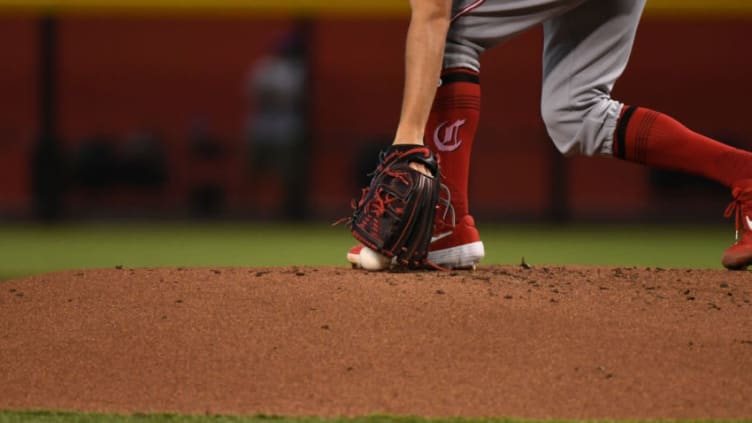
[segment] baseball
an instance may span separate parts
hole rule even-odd
[[[360,264],[363,269],[370,271],[378,271],[388,269],[391,263],[391,258],[374,251],[369,248],[364,246],[360,253]]]

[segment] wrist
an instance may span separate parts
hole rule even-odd
[[[421,140],[415,140],[399,139],[395,139],[392,144],[395,145],[423,145],[423,141]]]
[[[398,128],[393,141],[393,144],[408,144],[423,145],[423,130],[407,130],[400,128]]]

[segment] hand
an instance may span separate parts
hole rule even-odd
[[[418,171],[427,176],[434,177],[424,164],[416,162],[410,162],[409,164],[410,168]],[[418,145],[423,146],[423,143],[407,142],[395,141],[393,145]]]

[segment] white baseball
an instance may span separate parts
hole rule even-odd
[[[391,263],[391,258],[381,254],[369,248],[364,246],[360,253],[360,264],[363,269],[370,271],[377,271],[384,270],[389,268]]]

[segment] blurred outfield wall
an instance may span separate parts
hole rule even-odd
[[[212,0],[0,0],[0,9],[4,12],[46,13],[50,12],[65,13],[123,13],[132,12],[152,14],[157,13],[204,13],[208,12],[224,14],[229,13],[273,14],[291,15],[330,16],[335,15],[355,17],[392,16],[405,16],[408,12],[408,1],[403,0]],[[650,0],[647,7],[648,13],[654,15],[662,14],[671,16],[684,15],[714,15],[749,14],[751,8],[747,0]]]
[[[357,193],[357,159],[372,140],[388,141],[396,123],[402,86],[402,49],[407,21],[407,1],[326,1],[135,0],[0,1],[0,141],[0,216],[27,216],[31,210],[30,158],[39,129],[39,19],[43,14],[56,16],[58,39],[58,137],[65,157],[88,137],[105,133],[117,144],[142,127],[154,128],[162,135],[167,153],[168,182],[159,192],[117,191],[93,196],[71,188],[65,195],[67,210],[74,214],[101,208],[113,213],[143,208],[167,215],[184,213],[192,186],[203,181],[213,181],[225,188],[227,214],[242,216],[249,207],[277,204],[280,185],[273,180],[260,182],[249,179],[243,134],[248,107],[245,90],[248,68],[303,16],[310,21],[311,97],[310,216],[328,219],[346,214],[349,198]],[[541,33],[536,29],[485,55],[483,66],[483,112],[473,159],[471,198],[477,215],[546,220],[558,213],[577,219],[645,219],[672,215],[678,211],[689,217],[720,216],[726,198],[718,187],[701,185],[695,180],[673,180],[636,166],[604,159],[560,159],[547,140],[539,114]],[[616,87],[615,96],[628,103],[654,108],[675,116],[694,129],[752,149],[748,102],[752,89],[752,58],[746,45],[752,38],[752,1],[661,1],[651,0],[637,39],[630,66]],[[228,152],[219,162],[196,162],[187,147],[187,134],[196,121],[204,122]]]

